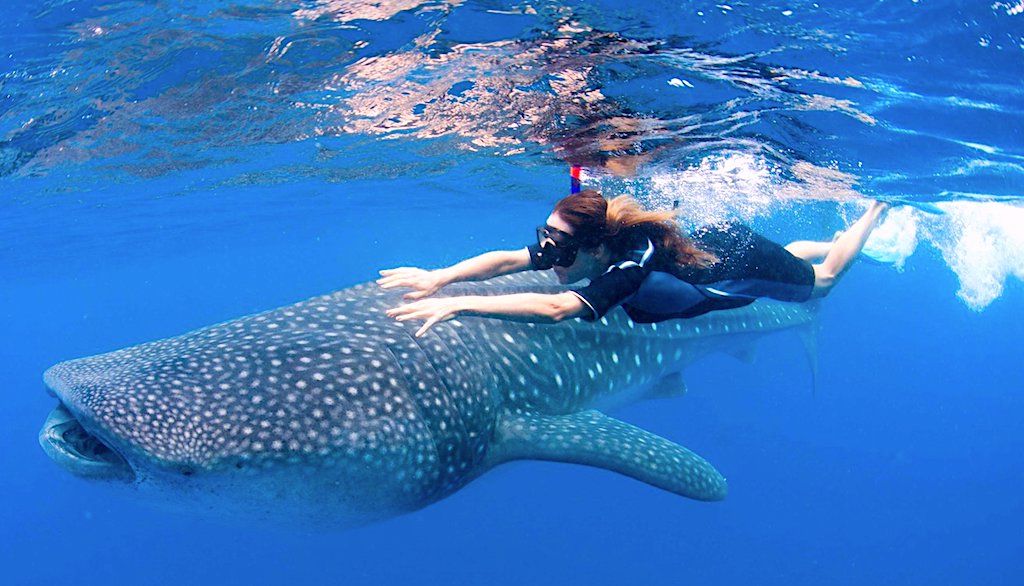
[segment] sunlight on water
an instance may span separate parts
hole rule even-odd
[[[1020,2],[1000,2],[959,10],[953,34],[942,3],[876,4],[865,10],[809,3],[729,5],[699,2],[628,5],[541,0],[523,3],[416,0],[385,2],[322,0],[300,3],[230,3],[217,7],[173,0],[166,3],[100,3],[61,13],[63,2],[11,22],[6,67],[0,74],[0,180],[10,185],[0,211],[9,224],[0,234],[0,257],[31,242],[25,235],[73,233],[92,241],[111,212],[133,233],[147,233],[152,214],[184,231],[197,230],[209,214],[177,214],[152,200],[172,196],[181,208],[210,210],[209,197],[224,187],[254,189],[313,180],[338,185],[357,179],[374,181],[432,174],[462,185],[458,173],[503,166],[521,170],[493,182],[510,197],[537,198],[526,177],[575,163],[592,171],[587,184],[613,194],[630,192],[654,207],[681,209],[691,226],[728,219],[811,222],[804,204],[834,201],[841,219],[864,198],[916,202],[1003,201],[1004,207],[959,208],[938,219],[896,209],[873,240],[872,255],[901,268],[919,241],[933,242],[961,280],[963,300],[975,309],[987,306],[1017,267],[1010,243],[1024,169],[1021,146]],[[40,258],[60,253],[63,238],[53,238],[32,249]],[[127,188],[112,197],[98,191],[118,181]]]

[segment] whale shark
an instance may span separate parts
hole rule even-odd
[[[683,393],[682,369],[708,352],[742,349],[764,334],[812,325],[816,313],[813,305],[764,302],[690,319],[650,324],[634,323],[619,309],[594,322],[571,320],[552,325],[463,316],[436,325],[422,339],[412,336],[417,326],[389,319],[384,311],[401,303],[401,294],[367,283],[277,309],[199,329],[182,335],[54,365],[43,374],[46,389],[59,401],[40,430],[39,441],[50,458],[79,477],[119,484],[160,501],[220,515],[342,527],[360,525],[413,511],[445,498],[494,467],[513,460],[546,460],[600,467],[691,499],[714,502],[727,496],[727,481],[708,461],[676,443],[605,414],[616,407],[642,399]],[[522,273],[485,281],[447,286],[439,295],[565,291],[544,273]]]

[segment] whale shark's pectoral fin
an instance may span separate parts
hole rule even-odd
[[[648,398],[653,399],[672,398],[682,396],[687,393],[687,388],[681,372],[675,372],[666,375],[656,381],[650,388],[647,394]]]
[[[492,455],[495,463],[521,459],[547,460],[580,464],[608,469],[680,495],[699,500],[710,501],[723,499],[727,492],[726,480],[715,468],[698,455],[664,438],[595,411],[586,411],[570,415],[554,416],[535,414],[509,414],[500,420]]]
[[[744,364],[755,364],[757,357],[757,346],[753,343],[730,350],[727,353],[734,358]]]

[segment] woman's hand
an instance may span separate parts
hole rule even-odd
[[[415,300],[430,296],[446,284],[439,271],[430,271],[413,267],[399,267],[401,268],[389,269],[380,271],[381,278],[376,281],[379,286],[385,289],[404,287],[415,290],[406,294],[402,297],[407,300]]]
[[[460,308],[459,297],[450,297],[448,298],[426,299],[387,310],[385,314],[399,321],[406,321],[412,319],[420,319],[426,321],[415,333],[415,337],[422,337],[434,324],[448,320],[458,315]]]

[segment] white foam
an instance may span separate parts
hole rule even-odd
[[[925,236],[941,253],[946,262],[959,278],[960,284],[958,295],[970,308],[981,311],[1002,294],[1006,282],[1011,276],[1024,281],[1024,207],[996,202],[949,202],[937,204],[946,215],[927,217],[923,223]]]
[[[905,262],[916,250],[918,242],[918,212],[909,207],[900,207],[889,211],[881,224],[872,232],[863,249],[864,254],[877,261],[893,264],[898,270],[902,270]]]
[[[670,209],[676,204],[686,210],[685,220],[696,225],[712,223],[729,218],[751,219],[763,214],[779,202],[774,187],[776,183],[775,175],[763,159],[746,153],[735,153],[704,158],[700,165],[679,171],[658,173],[651,176],[650,190],[645,197],[654,208]]]
[[[1024,207],[1004,203],[959,201],[935,204],[945,215],[927,214],[910,207],[901,207],[889,211],[885,220],[872,234],[865,246],[863,253],[879,261],[891,263],[901,270],[907,258],[917,249],[919,242],[925,242],[935,247],[961,283],[957,294],[972,310],[981,311],[1001,296],[1008,279],[1013,278],[1024,280]]]

